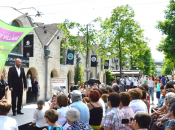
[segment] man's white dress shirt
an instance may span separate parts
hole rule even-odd
[[[17,71],[18,77],[20,77],[20,72],[21,74],[20,68],[18,68],[15,64],[15,67]]]

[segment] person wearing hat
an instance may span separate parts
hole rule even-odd
[[[89,114],[90,116],[89,110],[86,104],[85,104],[81,101],[82,99],[82,95],[80,91],[78,90],[72,90],[74,91],[70,92],[70,96],[72,101],[72,104],[69,106],[72,108],[76,108],[80,113],[80,121],[84,121],[82,122],[87,123],[89,124],[89,117],[90,119]]]
[[[113,85],[112,89],[113,88],[112,92],[113,90],[113,93],[118,93],[119,94],[120,93],[119,88],[119,86],[117,85]]]
[[[160,85],[161,87],[160,79],[158,77],[156,80],[157,85],[156,92],[156,98],[158,99],[158,103],[160,99]]]

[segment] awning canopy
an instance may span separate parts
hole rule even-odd
[[[124,73],[124,76],[128,75],[130,78],[133,74],[135,77],[138,77],[142,75],[142,72],[139,70],[122,70],[123,71],[121,71],[123,75]],[[119,77],[120,75],[120,71],[116,70],[118,71],[113,71],[111,72],[114,76]]]

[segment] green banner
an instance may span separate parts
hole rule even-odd
[[[35,28],[33,27],[18,27],[10,25],[0,20],[0,80],[1,78],[1,77],[5,63],[7,58],[9,54],[16,45],[31,31]]]

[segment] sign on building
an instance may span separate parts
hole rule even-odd
[[[32,34],[28,35],[26,35],[23,40],[23,57],[33,57],[33,47],[34,35]]]
[[[55,78],[51,78],[51,97],[53,93],[54,94],[58,94],[57,95],[62,92],[63,93],[67,95],[68,91],[67,81],[67,77],[57,77]]]
[[[8,66],[15,66],[15,61],[18,57],[21,61],[21,66],[24,67],[29,67],[29,58],[27,57],[18,56],[9,54],[6,60],[6,61],[5,65]]]

